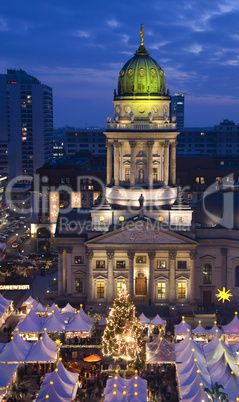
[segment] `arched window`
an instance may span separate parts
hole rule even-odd
[[[235,286],[238,286],[239,288],[239,266],[238,264],[235,268]]]
[[[203,268],[203,284],[211,284],[212,282],[212,269],[211,264],[207,263],[206,263]]]

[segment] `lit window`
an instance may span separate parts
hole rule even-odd
[[[125,168],[125,181],[130,181],[130,168]]]
[[[166,295],[166,284],[164,283],[158,283],[157,291],[158,297],[158,299],[165,299]]]
[[[119,281],[121,282],[117,282],[117,296],[119,294],[120,290],[121,290],[123,285],[123,281]]]
[[[105,268],[105,260],[97,260],[96,263],[96,268],[101,268],[101,269]]]
[[[192,201],[193,199],[193,194],[192,193],[188,193],[188,201]]]
[[[82,256],[75,256],[74,260],[75,264],[84,264],[84,257]]]
[[[100,284],[98,281],[97,286],[97,298],[104,298],[104,283],[101,282]]]
[[[157,180],[157,168],[153,168],[153,174],[152,172],[153,176],[153,182],[156,182]]]
[[[120,268],[118,269],[122,268],[126,268],[126,264],[125,261],[118,260],[117,262],[116,260],[116,268]]]
[[[208,264],[208,263],[204,265],[203,270],[203,284],[211,284],[212,282],[212,269],[211,264]]]
[[[75,283],[75,288],[77,293],[83,293],[83,279],[81,278],[76,278]]]
[[[160,269],[166,269],[166,261],[164,260],[158,260],[157,263],[157,268]]]
[[[186,284],[184,283],[178,283],[178,299],[185,299],[186,297]]]
[[[136,263],[141,263],[139,264],[144,263],[145,265],[146,261],[146,256],[137,256],[136,259]]]

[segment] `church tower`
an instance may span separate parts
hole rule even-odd
[[[130,206],[139,206],[139,198],[142,194],[145,207],[158,207],[173,204],[177,196],[176,177],[176,139],[178,134],[175,121],[170,121],[170,99],[169,90],[166,90],[165,75],[159,64],[150,56],[144,45],[144,38],[143,25],[141,25],[140,36],[140,45],[134,56],[127,61],[119,73],[118,82],[118,91],[114,90],[114,115],[113,120],[109,117],[105,134],[107,138],[107,179],[106,198],[111,206],[123,207]]]

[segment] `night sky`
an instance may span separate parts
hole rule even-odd
[[[12,0],[0,2],[0,73],[5,75],[7,68],[22,69],[53,88],[54,102],[54,126],[58,127],[67,125],[76,127],[95,126],[105,127],[107,115],[113,115],[113,90],[117,87],[118,73],[126,62],[138,48],[140,39],[139,32],[141,23],[144,23],[145,47],[165,72],[167,85],[171,94],[175,92],[185,92],[185,126],[212,126],[227,118],[239,123],[239,0],[158,0],[154,1],[116,0],[107,1],[59,0]]]

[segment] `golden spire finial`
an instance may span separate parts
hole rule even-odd
[[[144,44],[144,31],[143,24],[141,24],[140,33],[140,37],[141,41],[140,39],[140,45],[143,46]]]

